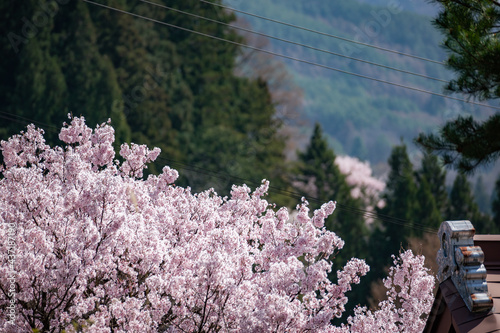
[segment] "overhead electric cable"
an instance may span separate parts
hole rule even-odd
[[[25,122],[30,122],[38,125],[39,126],[44,126],[47,130],[52,131],[56,131],[58,130],[55,126],[24,117],[8,112],[0,111],[0,118],[3,118],[17,123],[24,124],[28,124]]]
[[[500,107],[492,106],[484,103],[472,102],[468,100],[438,93],[427,90],[409,86],[372,77],[361,74],[351,72],[332,67],[293,57],[262,49],[226,39],[190,29],[182,27],[169,23],[161,21],[144,16],[106,5],[87,0],[82,0],[82,1],[118,12],[136,17],[173,28],[200,35],[206,37],[236,45],[242,47],[248,48],[265,53],[279,57],[303,63],[334,71],[382,83],[419,92],[454,100],[469,104],[500,110]]]
[[[403,219],[363,209],[352,207],[339,203],[337,203],[338,208],[360,214],[364,214],[375,219],[391,223],[428,231],[433,232],[437,232],[437,230],[420,223],[413,222]],[[236,180],[249,185],[260,186],[262,182],[255,181],[232,175],[221,173],[223,172],[209,170],[206,168],[198,167],[171,159],[159,156],[158,158],[167,162],[172,165],[177,165],[184,169],[216,178],[227,180]],[[325,202],[315,197],[302,194],[270,185],[269,187],[270,191],[287,196],[291,198],[299,199],[305,196],[306,200],[313,201],[320,204]]]
[[[339,203],[336,204],[339,209],[349,211],[361,215],[369,217],[373,219],[414,229],[429,233],[436,233],[437,230],[421,224],[379,213],[349,206]],[[224,180],[237,180],[244,183],[258,187],[262,183],[250,180],[240,177],[222,173],[223,172],[209,170],[205,168],[198,167],[165,157],[158,156],[158,159],[168,162],[172,166],[178,165],[177,166],[185,170],[192,171],[196,173]],[[35,120],[16,115],[12,113],[0,111],[0,118],[3,118],[27,125],[31,122],[45,125],[49,131],[55,131],[59,130],[55,126],[39,122]],[[320,199],[277,187],[270,184],[269,189],[272,192],[300,200],[303,196],[307,201],[313,201],[319,204],[325,203]]]
[[[365,43],[323,32],[292,24],[274,19],[236,9],[231,7],[220,4],[214,3],[210,1],[202,0],[198,1],[209,4],[230,10],[239,13],[265,20],[279,24],[310,32],[349,42],[373,48],[392,53],[413,58],[425,61],[442,65],[446,65],[443,61],[438,61],[402,52],[386,48],[371,44]]]
[[[377,220],[410,228],[428,233],[437,233],[437,230],[420,223],[412,222],[408,220],[390,216],[385,214],[376,213],[376,212],[349,206],[337,202],[338,209],[349,211],[356,214],[361,215]],[[262,182],[253,181],[237,176],[233,176],[216,171],[212,171],[205,168],[196,167],[182,162],[159,156],[158,159],[166,161],[172,166],[176,165],[185,170],[224,180],[237,180],[248,185],[256,186],[260,186]],[[318,198],[311,196],[298,193],[270,185],[269,187],[269,191],[296,199],[300,200],[303,196],[307,200],[322,204],[324,202]]]
[[[194,17],[239,30],[258,35],[268,38],[302,47],[328,54],[360,62],[379,67],[403,73],[437,81],[445,83],[449,81],[441,79],[405,70],[381,64],[357,58],[345,55],[331,51],[319,48],[309,45],[278,37],[273,36],[263,33],[242,27],[220,21],[199,15],[174,8],[146,0],[140,0],[140,1],[151,5]]]

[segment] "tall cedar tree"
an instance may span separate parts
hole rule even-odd
[[[436,229],[440,227],[447,204],[447,196],[445,180],[446,180],[446,172],[439,164],[439,160],[437,156],[429,154],[425,154],[422,160],[420,169],[415,174],[417,188],[416,201],[417,205],[414,215],[413,220],[419,224],[429,228]],[[417,236],[423,236],[423,230],[419,229],[414,229]]]
[[[482,176],[480,176],[476,179],[474,187],[473,194],[473,195],[480,211],[482,213],[486,214],[491,215],[491,193],[488,194],[485,186],[484,181]]]
[[[493,220],[487,215],[480,212],[477,204],[474,199],[470,185],[465,174],[458,174],[455,179],[450,194],[450,204],[447,216],[447,219],[452,220],[470,220],[476,228],[477,233],[482,234],[494,233],[496,231]]]
[[[370,237],[371,261],[373,265],[374,274],[381,278],[384,274],[384,268],[390,264],[390,253],[396,253],[400,250],[401,246],[405,246],[407,239],[415,234],[413,227],[413,221],[415,221],[417,190],[414,178],[413,166],[409,158],[406,145],[402,144],[394,147],[388,160],[390,171],[386,185],[386,189],[382,196],[385,202],[385,206],[377,209],[378,218],[372,236]]]
[[[50,53],[50,34],[53,24],[53,17],[48,15],[45,24],[38,27],[34,25],[32,18],[39,8],[39,1],[25,1],[21,2],[0,2],[0,30],[4,31],[3,37],[0,41],[0,52],[2,60],[2,66],[0,66],[0,100],[2,121],[0,123],[0,136],[4,139],[24,129],[27,123],[21,117],[33,118],[38,121],[39,126],[53,123],[56,112],[64,113],[65,104],[66,84],[58,59]],[[56,137],[57,128],[44,126],[48,139]]]
[[[442,217],[445,215],[448,204],[448,192],[446,186],[446,177],[447,173],[438,156],[429,153],[425,153],[422,159],[420,168],[417,172],[417,182],[424,177],[428,182],[430,187],[431,193],[435,200],[437,208]]]
[[[426,227],[434,229],[438,229],[440,225],[443,220],[441,215],[438,210],[436,202],[433,196],[432,197],[431,185],[428,180],[424,176],[418,180],[418,187],[416,197],[417,202],[415,212],[413,217],[412,217],[414,221]],[[422,237],[425,229],[417,228],[414,232],[417,237]]]
[[[59,13],[54,18],[54,27],[51,33],[52,40],[51,52],[57,55],[61,63],[61,67],[66,79],[67,88],[67,108],[75,115],[85,115],[88,122],[92,124],[102,123],[111,118],[116,132],[115,134],[118,142],[130,142],[130,129],[127,123],[122,109],[112,110],[111,106],[116,99],[120,98],[121,91],[114,68],[108,56],[100,54],[97,45],[97,31],[91,18],[87,4],[77,1],[61,6]]]
[[[98,39],[99,50],[110,58],[116,70],[118,82],[122,90],[122,94],[119,99],[113,101],[112,109],[123,108],[132,132],[132,141],[160,147],[164,155],[171,159],[186,162],[181,148],[184,144],[182,137],[192,132],[192,113],[193,95],[179,70],[181,56],[177,52],[175,42],[171,40],[166,29],[158,29],[154,23],[98,7],[91,7],[91,14],[99,32]],[[154,11],[154,7],[135,1],[113,1],[111,6],[131,11],[144,16],[164,21],[166,11]],[[166,161],[162,160],[153,165],[153,173],[161,168]]]
[[[458,77],[450,82],[447,87],[451,92],[459,92],[483,99],[495,99],[500,97],[500,41],[496,36],[500,22],[500,5],[497,1],[487,0],[432,0],[441,5],[441,11],[435,20],[435,24],[446,37],[444,45],[450,53],[447,63],[448,67],[455,71]],[[460,116],[455,120],[447,122],[440,130],[439,134],[420,134],[416,141],[421,146],[431,150],[443,157],[445,162],[455,167],[462,172],[472,172],[476,167],[495,161],[500,155],[500,115],[496,114],[483,122],[476,121],[471,117],[464,117]]]
[[[491,209],[493,214],[492,218],[493,220],[493,224],[496,230],[496,233],[500,232],[500,177],[499,177],[496,182],[493,194]]]
[[[274,186],[285,187],[284,138],[279,135],[280,123],[274,118],[275,110],[266,82],[258,79],[251,79],[235,76],[235,63],[240,51],[237,46],[190,33],[185,31],[157,26],[158,33],[175,43],[177,52],[181,56],[178,68],[193,95],[192,110],[192,130],[185,138],[183,146],[186,151],[186,162],[209,172],[218,171],[218,177],[208,178],[190,173],[190,178],[183,184],[191,186],[195,191],[214,186],[219,191],[229,188],[232,183],[259,183],[264,178],[269,178]],[[180,26],[237,42],[243,42],[243,38],[226,26],[169,11],[163,11],[165,21]],[[234,20],[235,16],[215,6],[194,0],[180,2],[176,1],[164,1],[165,5],[227,23]],[[225,178],[220,178],[221,173]]]
[[[347,183],[345,177],[340,171],[338,167],[335,163],[336,156],[333,150],[329,148],[320,125],[316,123],[314,130],[309,143],[304,152],[297,153],[299,158],[297,172],[297,176],[300,184],[298,188],[307,196],[311,196],[310,205],[312,209],[316,209],[320,207],[320,202],[325,202],[333,200],[338,202],[338,207],[336,212],[327,220],[326,225],[329,229],[336,232],[347,242],[351,245],[349,249],[343,250],[341,259],[345,260],[353,256],[362,257],[366,254],[366,247],[365,238],[368,234],[363,215],[359,212],[362,208],[361,200],[355,199],[351,196],[351,188]]]
[[[324,222],[327,229],[335,232],[349,245],[334,257],[334,267],[339,267],[352,257],[368,257],[367,248],[368,230],[361,212],[363,207],[360,199],[356,199],[351,196],[351,188],[346,182],[345,177],[335,163],[336,154],[329,147],[320,125],[316,123],[309,143],[304,152],[297,153],[299,158],[296,172],[297,176],[297,189],[309,198],[310,207],[312,210],[320,208],[321,204],[330,200],[337,201],[337,210]],[[353,301],[348,304],[350,314],[354,304],[364,303],[368,294],[370,274],[362,282],[354,294],[349,296]],[[333,269],[330,275],[331,279],[336,280],[336,269]]]

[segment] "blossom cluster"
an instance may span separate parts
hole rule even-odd
[[[348,318],[348,324],[334,330],[332,332],[349,332],[356,333],[371,332],[376,333],[393,332],[416,333],[422,332],[425,326],[426,320],[428,315],[431,310],[434,298],[433,291],[435,282],[435,278],[429,273],[429,269],[424,266],[424,256],[414,256],[411,250],[406,250],[396,259],[393,255],[394,264],[389,271],[389,275],[384,281],[384,285],[387,289],[387,299],[378,304],[378,310],[373,311],[369,310],[365,307],[356,307],[354,316]]]
[[[265,198],[269,184],[266,180],[254,192],[246,186],[233,186],[229,197],[221,197],[212,189],[199,193],[174,185],[179,173],[167,166],[157,175],[142,176],[148,162],[155,161],[160,151],[141,145],[122,144],[119,159],[113,150],[114,130],[108,123],[91,130],[83,118],[74,118],[62,128],[59,137],[65,147],[49,147],[45,142],[42,131],[31,125],[22,133],[2,142],[3,164],[0,170],[0,239],[6,237],[7,225],[16,224],[16,320],[8,322],[5,310],[10,303],[6,293],[9,285],[7,256],[0,258],[0,332],[14,332],[38,330],[44,332],[224,332],[234,331],[255,332],[326,332],[337,329],[329,325],[332,318],[341,316],[347,301],[345,294],[369,269],[364,260],[353,258],[338,272],[335,284],[327,278],[332,268],[330,258],[345,245],[336,234],[325,229],[324,220],[335,210],[335,202],[329,202],[310,214],[306,200],[297,205],[297,214],[291,219],[287,208],[275,209]],[[420,315],[421,308],[406,308],[408,317]],[[6,244],[0,244],[0,253],[7,253]],[[360,313],[369,319],[373,314],[366,312]]]
[[[141,179],[146,164],[158,156],[159,150],[137,145],[122,145],[120,151],[123,162],[115,161],[113,128],[105,123],[93,130],[86,126],[83,118],[75,118],[61,130],[59,137],[67,146],[51,148],[45,144],[42,131],[30,125],[26,132],[1,143],[4,165],[0,182],[0,217],[2,225],[17,223],[17,297],[19,314],[14,326],[2,320],[4,332],[28,331],[32,329],[69,332],[92,328],[92,332],[221,331],[241,330],[251,332],[301,330],[321,331],[335,315],[340,316],[348,299],[343,295],[369,268],[362,260],[353,259],[338,274],[338,284],[331,283],[327,277],[331,267],[330,256],[344,245],[342,239],[324,228],[324,220],[336,208],[333,202],[326,203],[310,217],[306,202],[299,205],[297,218],[291,221],[286,207],[275,211],[264,198],[268,185],[266,181],[253,192],[246,186],[234,186],[230,197],[220,197],[212,189],[195,195],[187,188],[173,186],[178,173],[166,166],[160,175]],[[6,262],[2,261],[0,267],[0,288],[7,288]],[[4,308],[9,300],[1,299],[0,307]]]
[[[373,214],[376,207],[382,208],[385,204],[384,200],[380,197],[385,188],[385,183],[372,175],[372,170],[368,162],[361,162],[358,158],[347,156],[336,156],[335,162],[342,174],[346,175],[346,181],[351,188],[351,196],[354,198],[361,198],[361,199],[365,205],[366,212],[365,217],[366,224],[370,224],[374,221]]]
[[[358,158],[347,156],[338,156],[335,158],[335,162],[342,174],[346,175],[346,181],[352,188],[351,195],[355,198],[363,198],[366,204],[371,204],[373,200],[377,200],[376,205],[378,202],[380,193],[385,189],[385,183],[372,175],[372,170],[368,162],[361,162]]]

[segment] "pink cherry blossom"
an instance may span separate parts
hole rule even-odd
[[[365,205],[365,209],[367,212],[365,219],[368,224],[373,222],[373,214],[375,206],[382,207],[386,204],[380,197],[380,195],[385,188],[385,183],[372,175],[372,170],[368,162],[361,162],[358,158],[347,156],[336,156],[335,163],[346,177],[346,181],[351,187],[351,195],[355,198],[361,198]]]
[[[233,186],[230,197],[221,197],[212,189],[199,193],[172,184],[178,177],[177,171],[165,166],[161,174],[142,179],[147,163],[155,160],[160,152],[157,148],[150,150],[145,145],[123,144],[119,150],[124,162],[117,161],[113,148],[114,130],[109,124],[102,124],[93,130],[85,125],[85,118],[74,118],[62,128],[59,136],[65,147],[48,147],[43,138],[43,132],[30,125],[27,131],[0,143],[4,159],[0,183],[0,239],[7,240],[0,244],[0,331],[5,332],[98,332],[327,332],[338,329],[347,331],[383,317],[361,308],[346,326],[335,328],[330,325],[331,318],[341,315],[348,300],[345,295],[370,269],[363,260],[354,258],[338,271],[336,284],[327,279],[332,267],[330,259],[345,244],[338,236],[324,227],[324,219],[334,212],[335,203],[329,201],[311,215],[306,200],[298,205],[298,216],[291,218],[286,208],[275,209],[265,198],[269,185],[267,181],[253,191],[248,186]],[[401,310],[389,302],[381,308],[386,319],[409,326],[412,320],[418,328],[418,319],[427,309],[427,299],[422,299],[432,282],[419,260],[403,255],[388,278],[395,284],[412,285],[409,289],[389,289],[389,297],[403,300]],[[10,318],[7,310],[11,303],[15,305],[15,316]],[[11,280],[15,279],[15,294],[8,296]]]
[[[358,332],[394,332],[417,333],[422,332],[425,326],[427,316],[431,309],[434,298],[433,291],[435,280],[433,276],[429,274],[429,270],[424,265],[424,257],[414,255],[410,249],[400,254],[398,258],[394,258],[394,266],[390,268],[389,275],[384,281],[387,292],[388,299],[379,303],[378,310],[373,311],[369,310],[365,307],[357,307],[355,310],[355,316],[348,319],[348,324],[343,326],[339,331]]]
[[[346,182],[353,187],[351,194],[354,198],[364,198],[369,204],[371,200],[378,199],[379,195],[385,188],[385,183],[376,178],[372,174],[372,170],[368,162],[362,162],[356,158],[348,156],[337,156],[334,163],[338,166],[340,171],[346,176]]]

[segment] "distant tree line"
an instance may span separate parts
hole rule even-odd
[[[364,303],[370,294],[371,284],[384,276],[386,267],[390,265],[391,254],[408,247],[411,239],[422,239],[426,233],[436,232],[443,220],[471,220],[478,234],[500,233],[500,177],[496,183],[491,208],[492,215],[480,210],[474,192],[484,198],[484,189],[474,191],[465,174],[458,173],[450,189],[446,184],[446,171],[440,158],[431,154],[424,154],[420,167],[414,168],[404,143],[394,147],[388,160],[390,170],[386,183],[385,190],[381,193],[382,205],[375,206],[375,219],[369,225],[365,219],[366,205],[361,199],[352,197],[352,186],[346,182],[346,175],[342,174],[335,163],[336,155],[328,145],[320,125],[317,124],[309,143],[304,152],[300,152],[295,172],[295,176],[301,186],[295,188],[302,193],[315,199],[311,204],[311,208],[319,208],[321,203],[332,199],[337,201],[339,205],[336,212],[326,220],[325,225],[340,235],[351,246],[334,259],[340,264],[352,256],[367,258],[367,262],[372,268],[357,290],[357,294],[352,296],[357,302]],[[482,184],[480,179],[477,184]]]

